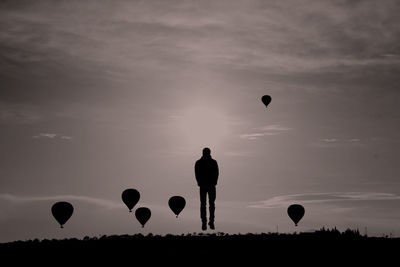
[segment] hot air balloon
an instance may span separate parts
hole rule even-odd
[[[293,204],[288,207],[287,212],[289,216],[295,224],[296,227],[298,223],[301,220],[305,213],[305,210],[303,206],[299,204]]]
[[[125,203],[129,210],[129,212],[132,212],[133,207],[137,204],[140,198],[140,193],[135,189],[127,189],[123,191],[122,195],[122,199],[124,203]]]
[[[185,199],[181,196],[174,196],[170,198],[168,202],[170,209],[173,211],[176,216],[177,219],[179,214],[182,210],[183,210],[186,204],[186,203]]]
[[[72,204],[71,204],[67,202],[58,202],[54,204],[53,205],[51,209],[52,214],[57,221],[60,225],[61,228],[63,228],[63,226],[69,219],[72,216],[74,208],[73,208]]]
[[[271,96],[267,95],[263,95],[261,99],[265,106],[267,107],[270,103],[272,99],[271,100]]]
[[[137,209],[136,208],[135,215],[136,217],[138,221],[139,221],[143,228],[146,223],[150,218],[151,217],[151,213],[150,209],[149,209],[145,207],[141,207]]]

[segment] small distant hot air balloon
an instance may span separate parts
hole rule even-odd
[[[52,205],[51,211],[53,216],[57,221],[60,225],[61,228],[63,228],[63,226],[69,219],[72,215],[74,210],[73,205],[67,202],[58,202]]]
[[[140,193],[135,189],[127,189],[123,191],[122,195],[122,199],[124,203],[125,203],[129,210],[129,212],[132,212],[133,207],[137,204],[140,198]]]
[[[142,226],[142,229],[146,223],[150,218],[151,216],[151,212],[149,208],[143,207],[139,207],[141,208],[136,209],[135,214],[135,216],[139,222]]]
[[[303,206],[299,204],[293,204],[288,207],[287,212],[289,216],[295,224],[296,227],[298,223],[301,220],[305,213],[305,210]]]
[[[176,216],[177,219],[179,214],[182,210],[183,210],[186,204],[186,203],[185,199],[181,196],[174,196],[170,198],[168,202],[170,209],[173,211]]]
[[[267,107],[270,103],[272,99],[271,96],[267,95],[263,95],[261,99],[265,106]]]

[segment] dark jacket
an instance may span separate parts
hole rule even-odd
[[[217,161],[213,159],[210,157],[204,157],[204,156],[195,162],[195,174],[198,186],[213,186],[217,185],[218,178],[219,174],[219,170],[218,166]]]

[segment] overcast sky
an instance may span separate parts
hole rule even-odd
[[[165,233],[200,232],[199,197],[193,171],[194,162],[200,157],[202,148],[209,146],[221,169],[217,188],[216,225],[218,231],[236,233],[280,231],[284,232],[303,231],[328,227],[368,229],[368,235],[400,234],[400,87],[400,5],[397,0],[369,1],[321,1],[317,0],[275,1],[115,1],[3,1],[0,5],[0,242],[22,239],[95,236],[104,234]],[[121,192],[127,188],[137,188],[142,195],[138,205],[152,208],[152,217],[143,230],[121,201]],[[75,213],[61,230],[49,212],[51,205],[60,199],[74,204]],[[167,206],[168,197],[181,194],[188,202],[178,221]],[[296,229],[285,211],[292,203],[302,204],[306,209],[305,216]],[[265,93],[273,97],[267,109],[260,100]]]

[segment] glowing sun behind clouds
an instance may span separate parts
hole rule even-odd
[[[183,145],[190,147],[188,148],[211,147],[219,147],[229,132],[228,118],[224,113],[217,109],[204,106],[195,106],[197,107],[188,108],[180,117],[178,121],[178,128],[182,137]]]

